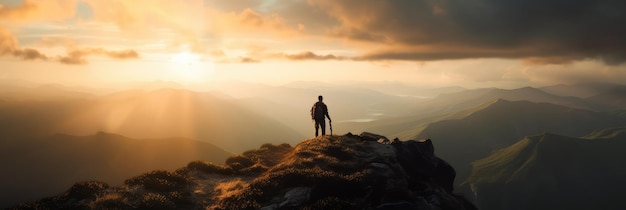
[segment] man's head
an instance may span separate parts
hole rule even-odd
[[[319,95],[321,96],[318,96],[318,100],[321,101],[323,101],[323,96]]]

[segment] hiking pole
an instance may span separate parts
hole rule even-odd
[[[333,134],[332,121],[329,120],[329,125],[330,127],[331,137]]]

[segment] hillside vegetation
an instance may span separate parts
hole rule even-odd
[[[94,135],[84,136],[75,136],[63,134],[58,134],[42,138],[28,139],[4,145],[0,149],[0,164],[3,168],[0,183],[0,207],[4,207],[24,201],[52,195],[67,188],[77,181],[97,180],[116,185],[120,184],[129,177],[156,169],[167,170],[173,170],[193,160],[203,160],[221,162],[233,154],[208,143],[184,138],[136,139],[114,134],[101,132]]]
[[[526,137],[513,145],[497,151],[489,156],[472,163],[472,175],[464,182],[465,187],[471,188],[477,203],[483,209],[617,209],[624,209],[626,206],[623,202],[623,190],[622,186],[626,186],[626,182],[623,178],[626,174],[626,163],[622,161],[626,147],[626,140],[623,135],[625,127],[598,130],[585,138],[574,138],[547,133]]]
[[[431,141],[396,141],[390,144],[380,144],[377,140],[384,138],[369,134],[358,136],[348,134],[343,136],[324,136],[306,140],[294,147],[284,144],[279,145],[265,144],[258,149],[245,152],[227,159],[224,165],[201,161],[195,161],[173,172],[163,171],[153,171],[126,180],[122,186],[113,187],[103,182],[94,181],[77,183],[64,193],[37,201],[24,203],[14,209],[46,208],[97,209],[206,209],[415,209],[476,209],[473,205],[460,196],[453,194],[452,184],[455,176],[454,169],[444,161],[434,156]]]

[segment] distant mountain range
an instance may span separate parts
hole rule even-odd
[[[112,184],[120,184],[127,178],[148,171],[157,169],[168,170],[173,170],[191,161],[198,160],[217,162],[222,162],[233,154],[208,143],[184,138],[142,139],[130,138],[115,134],[100,132],[94,135],[84,136],[76,136],[61,134],[38,138],[21,139],[15,142],[0,144],[0,164],[2,168],[2,179],[0,179],[0,207],[14,205],[18,202],[45,196],[49,196],[65,189],[78,181],[100,180]]]
[[[601,93],[617,87],[623,87],[624,85],[615,84],[607,83],[583,83],[579,84],[572,84],[566,85],[562,84],[543,87],[540,88],[541,90],[551,94],[565,96],[571,96],[581,98],[588,98]]]
[[[562,96],[547,93],[537,88],[526,87],[524,88],[514,89],[510,90],[491,88],[468,90],[452,93],[442,94],[437,97],[414,103],[410,109],[405,109],[404,114],[399,117],[386,118],[371,122],[359,123],[344,123],[343,126],[355,131],[374,131],[389,136],[397,136],[401,138],[416,138],[423,129],[431,123],[443,120],[455,119],[459,119],[467,116],[486,104],[498,99],[513,101],[526,101],[538,103],[547,103],[569,107],[588,110],[599,111],[607,111],[608,105],[604,102],[596,101],[570,96]],[[597,94],[606,94],[601,91]]]
[[[623,111],[626,110],[626,86],[619,87],[615,87],[586,99],[591,102],[605,107],[610,110],[619,110]]]
[[[485,210],[514,209],[616,209],[625,209],[626,205],[623,200],[626,172],[626,162],[622,161],[626,150],[626,127],[599,130],[583,138],[577,138],[547,133],[526,137],[511,146],[498,150],[486,157],[472,163],[472,175],[465,181],[464,186],[471,189],[480,208]]]
[[[466,89],[456,87],[427,90],[413,87],[383,83],[366,86],[300,82],[279,86],[252,84],[238,84],[216,88],[211,92],[199,92],[174,88],[136,89],[118,92],[67,87],[58,85],[35,86],[18,83],[0,84],[0,146],[8,155],[3,164],[8,166],[11,176],[36,174],[35,169],[70,171],[78,168],[60,166],[54,169],[47,165],[61,165],[56,162],[39,162],[28,158],[39,151],[51,157],[66,157],[70,150],[63,150],[60,145],[72,145],[81,139],[97,139],[99,135],[111,139],[148,142],[171,137],[185,137],[175,139],[193,139],[216,146],[219,151],[240,152],[257,147],[263,143],[294,143],[314,133],[308,111],[318,95],[324,95],[331,115],[335,134],[356,133],[365,131],[379,133],[392,138],[411,139],[430,138],[437,149],[435,153],[457,169],[457,186],[467,179],[462,192],[478,195],[479,208],[496,209],[516,209],[511,206],[524,199],[542,199],[526,197],[512,192],[517,186],[529,195],[536,191],[555,192],[555,188],[546,189],[536,184],[551,186],[548,181],[528,175],[542,172],[523,164],[541,165],[546,174],[553,173],[546,169],[565,160],[537,162],[534,147],[527,145],[553,145],[545,142],[578,142],[585,137],[585,142],[625,138],[621,127],[626,126],[626,89],[624,85],[604,84],[560,85],[538,88],[527,87],[509,90],[496,88]],[[88,162],[105,163],[91,160],[59,158],[71,165],[88,165],[79,169],[90,171]],[[586,177],[572,176],[556,188],[570,189]],[[144,151],[142,144],[130,144],[127,148],[116,147],[115,151]],[[611,187],[602,183],[597,189],[593,186],[581,185],[605,196],[611,195],[598,190]],[[145,87],[179,87],[165,82],[158,82]],[[581,171],[599,169],[581,163]],[[60,174],[69,181],[83,176]],[[495,196],[504,193],[508,200],[497,201]],[[22,158],[22,162],[10,162],[10,158]],[[156,158],[127,157],[148,161]],[[609,163],[619,162],[617,156],[615,160],[601,159]],[[36,167],[28,168],[30,162],[37,162]],[[623,182],[615,181],[616,186],[625,186]],[[50,183],[37,181],[39,187]],[[190,150],[186,146],[176,154]],[[573,154],[580,154],[579,150],[572,148]],[[496,158],[489,158],[495,154],[501,154]],[[519,139],[529,139],[520,144]],[[565,168],[568,173],[576,172]],[[105,159],[111,156],[99,155]],[[562,193],[573,198],[579,197]],[[529,188],[523,188],[526,182]]]
[[[525,101],[508,101],[499,99],[493,101],[483,108],[461,119],[445,120],[429,124],[419,135],[424,138],[431,138],[438,149],[437,154],[451,163],[457,170],[458,174],[461,179],[469,175],[470,162],[487,156],[491,151],[509,146],[524,136],[544,132],[548,132],[571,136],[582,136],[594,130],[609,127],[626,125],[626,118],[617,116],[607,113],[572,108],[546,103],[536,103]]]
[[[11,99],[0,102],[0,136],[4,137],[3,141],[8,141],[25,136],[44,136],[56,133],[65,133],[79,135],[86,135],[100,131],[115,133],[138,138],[187,137],[209,142],[227,150],[239,152],[258,146],[259,142],[280,143],[287,142],[294,139],[301,139],[301,135],[289,128],[283,123],[256,113],[230,101],[209,93],[203,93],[177,89],[161,89],[153,91],[132,90],[99,96],[82,97],[65,91],[65,95],[71,95],[75,97],[49,97],[25,100]]]

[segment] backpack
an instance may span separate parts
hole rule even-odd
[[[326,112],[325,108],[326,108],[325,104],[321,102],[316,102],[313,106],[311,110],[311,117],[314,119],[323,119],[326,113],[324,112]]]

